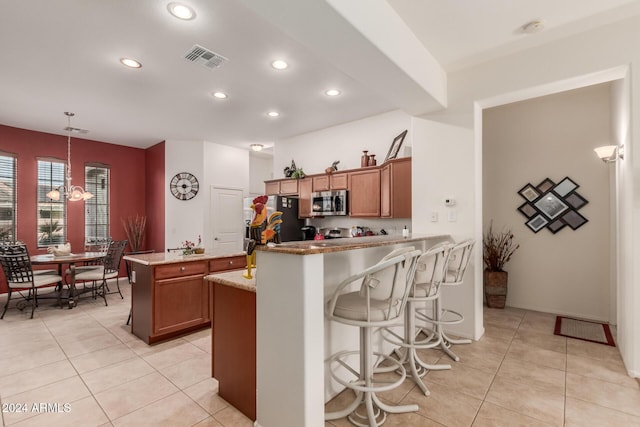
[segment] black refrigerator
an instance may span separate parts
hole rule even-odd
[[[302,240],[301,233],[301,227],[304,226],[304,220],[298,218],[298,203],[299,201],[297,197],[279,196],[269,196],[269,200],[267,204],[268,211],[268,215],[271,215],[274,211],[278,211],[282,212],[282,221],[280,232],[281,242],[296,241]]]

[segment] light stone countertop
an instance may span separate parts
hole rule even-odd
[[[385,235],[345,238],[291,242],[282,243],[274,246],[260,245],[256,246],[256,250],[299,255],[305,255],[337,252],[382,246],[421,241],[436,238],[450,238],[449,234],[410,234],[407,238],[400,235]]]
[[[252,279],[246,279],[243,275],[248,270],[245,269],[207,275],[205,279],[212,282],[252,292],[256,292],[256,269],[252,269]]]
[[[128,261],[146,265],[157,265],[188,262],[240,256],[244,256],[247,254],[243,251],[230,252],[229,250],[221,250],[209,249],[203,254],[183,255],[180,253],[159,252],[146,254],[128,255],[124,256],[124,259]]]

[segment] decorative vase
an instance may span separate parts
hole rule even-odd
[[[363,150],[363,154],[361,158],[361,167],[367,167],[368,165],[369,160],[369,156],[367,155],[368,151],[369,150]]]
[[[491,308],[504,308],[506,302],[508,278],[508,273],[504,271],[491,271],[484,269],[484,289],[487,306]]]
[[[369,154],[368,165],[369,166],[376,166],[377,164],[375,157],[376,156],[375,154],[371,154],[370,156]]]

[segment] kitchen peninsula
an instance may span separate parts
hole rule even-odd
[[[183,256],[182,254],[166,253],[155,253],[124,256],[124,259],[132,265],[131,317],[132,333],[149,344],[212,325],[209,306],[209,284],[203,279],[208,273],[240,269],[246,267],[246,255],[241,251],[231,253],[227,250],[210,250],[204,254]]]
[[[379,236],[317,241],[290,242],[269,247],[260,245],[257,249],[257,264],[259,271],[256,279],[257,377],[257,425],[264,427],[324,426],[324,403],[340,391],[325,373],[324,361],[329,355],[348,347],[353,348],[358,341],[357,328],[340,325],[324,320],[324,302],[334,291],[341,280],[374,264],[394,248],[409,246],[424,250],[438,243],[453,240],[447,235],[412,235],[408,237],[396,236]]]

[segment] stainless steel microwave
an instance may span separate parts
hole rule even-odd
[[[347,190],[338,190],[336,191],[314,192],[311,195],[311,216],[328,216],[347,215]]]

